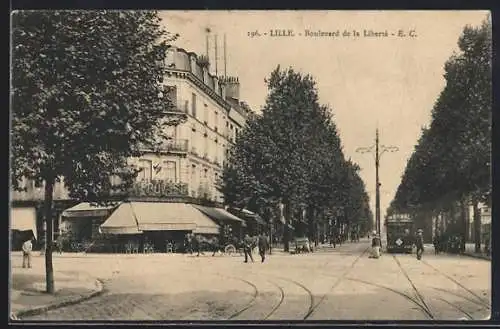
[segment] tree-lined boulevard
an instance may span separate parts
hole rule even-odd
[[[367,250],[370,245],[366,238],[357,243],[348,243],[334,249],[325,245],[313,254],[292,255],[275,250],[265,263],[244,264],[240,256],[189,256],[172,254],[162,255],[54,255],[55,268],[62,272],[76,271],[102,279],[105,285],[105,293],[82,303],[23,318],[27,321],[57,320],[173,320],[368,320],[481,320],[490,317],[490,262],[465,256],[432,255],[432,246],[427,246],[423,262],[417,262],[414,255],[395,255],[385,254],[378,260],[367,258]],[[41,258],[36,258],[35,267],[41,265]],[[20,257],[12,257],[15,262]]]
[[[263,234],[274,247],[265,262],[245,263],[239,253],[194,256],[188,253],[128,254],[55,253],[52,234],[47,233],[45,254],[32,258],[32,269],[19,269],[22,255],[11,251],[11,266],[16,274],[26,270],[45,274],[44,292],[57,297],[57,277],[76,273],[102,281],[105,292],[87,301],[22,318],[26,320],[471,320],[487,319],[490,313],[491,286],[490,262],[447,250],[434,254],[434,246],[427,240],[422,261],[413,254],[386,254],[387,240],[382,234],[382,257],[371,258],[373,230],[381,233],[379,158],[382,153],[397,150],[397,140],[379,145],[377,129],[374,167],[362,168],[377,177],[375,216],[370,207],[369,189],[360,175],[361,167],[346,153],[336,121],[336,106],[320,104],[319,93],[336,91],[319,89],[314,76],[295,68],[276,65],[266,78],[267,95],[261,111],[252,113],[228,150],[217,189],[222,193],[226,209],[247,210],[263,218]],[[53,233],[54,183],[63,181],[72,199],[102,205],[126,195],[141,172],[127,160],[143,155],[145,147],[153,150],[166,140],[165,128],[180,125],[188,118],[164,87],[166,49],[179,36],[163,29],[156,11],[103,11],[87,12],[29,11],[12,15],[11,166],[12,189],[21,190],[26,179],[44,186],[44,218],[47,232]],[[386,215],[406,214],[416,227],[431,232],[428,238],[460,236],[465,250],[468,207],[474,208],[474,236],[476,253],[491,242],[481,236],[480,202],[491,207],[491,22],[486,19],[480,27],[465,26],[458,41],[459,49],[444,65],[446,84],[435,103],[429,126],[425,127],[407,163],[398,188]],[[307,238],[313,252],[295,254],[295,238]],[[358,148],[359,153],[373,152],[374,148]]]

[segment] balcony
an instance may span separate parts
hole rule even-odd
[[[176,139],[172,140],[169,140],[163,143],[161,148],[167,150],[165,151],[174,152],[187,153],[188,151],[188,140],[186,139]]]
[[[188,152],[188,140],[186,139],[172,139],[174,140],[169,140],[165,141],[158,146],[155,150],[153,150],[153,148],[144,146],[140,147],[141,151],[155,151],[162,153],[177,153],[184,154]]]

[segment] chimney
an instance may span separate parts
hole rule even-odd
[[[240,88],[239,79],[236,77],[227,77],[226,80],[226,98],[232,98],[238,101],[239,101],[240,97]]]
[[[228,80],[224,77],[220,77],[219,79],[220,95],[223,99],[226,99],[226,95],[227,85],[226,80]]]

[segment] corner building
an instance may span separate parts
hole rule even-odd
[[[216,186],[222,174],[223,166],[227,156],[229,147],[233,143],[251,111],[245,103],[241,102],[239,94],[240,85],[237,77],[217,77],[209,73],[209,63],[205,56],[198,56],[194,53],[172,46],[168,51],[165,64],[166,68],[166,75],[164,79],[165,91],[176,106],[176,111],[182,112],[187,115],[187,121],[179,126],[165,128],[171,140],[167,142],[161,155],[151,153],[132,161],[142,169],[138,179],[145,181],[160,179],[187,185],[189,197],[206,199],[220,204],[224,201],[221,193],[217,191]]]
[[[246,222],[223,209],[223,197],[217,187],[230,146],[235,140],[252,110],[240,100],[239,93],[240,85],[237,77],[217,77],[211,74],[208,59],[176,47],[169,47],[165,62],[164,90],[175,107],[166,109],[166,114],[181,116],[187,120],[178,126],[166,126],[164,132],[170,137],[157,152],[145,149],[142,157],[129,159],[130,163],[138,166],[142,169],[137,178],[137,182],[126,198],[109,206],[99,206],[70,199],[61,183],[57,184],[55,200],[61,199],[59,210],[53,216],[55,231],[53,235],[54,239],[60,236],[64,243],[64,249],[69,251],[124,252],[161,252],[182,250],[186,233],[193,233],[209,236],[220,235],[229,229],[234,235],[241,235]],[[44,234],[43,217],[41,211],[42,193],[33,193],[44,189],[34,187],[32,182],[26,182],[32,192],[12,192],[11,230],[18,232],[33,232],[41,247]]]

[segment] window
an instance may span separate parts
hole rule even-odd
[[[208,105],[206,104],[204,104],[204,122],[206,126],[208,124],[209,116]]]
[[[141,170],[138,175],[138,177],[140,180],[144,180],[148,181],[152,179],[152,161],[150,160],[141,159],[140,161],[139,159],[139,167]]]
[[[192,116],[196,118],[196,100],[197,102],[196,98],[197,98],[195,93],[192,93]]]
[[[166,98],[165,101],[167,101],[166,99],[170,100],[173,106],[177,106],[177,87],[175,86],[164,86],[164,98]]]
[[[176,126],[166,126],[164,129],[165,135],[170,138],[173,139],[177,138],[176,137]]]
[[[176,182],[176,162],[174,161],[165,161],[163,162],[164,178],[165,180],[173,182]]]
[[[204,141],[204,155],[206,158],[208,154],[209,140],[208,135],[205,131],[204,138],[205,136]]]

